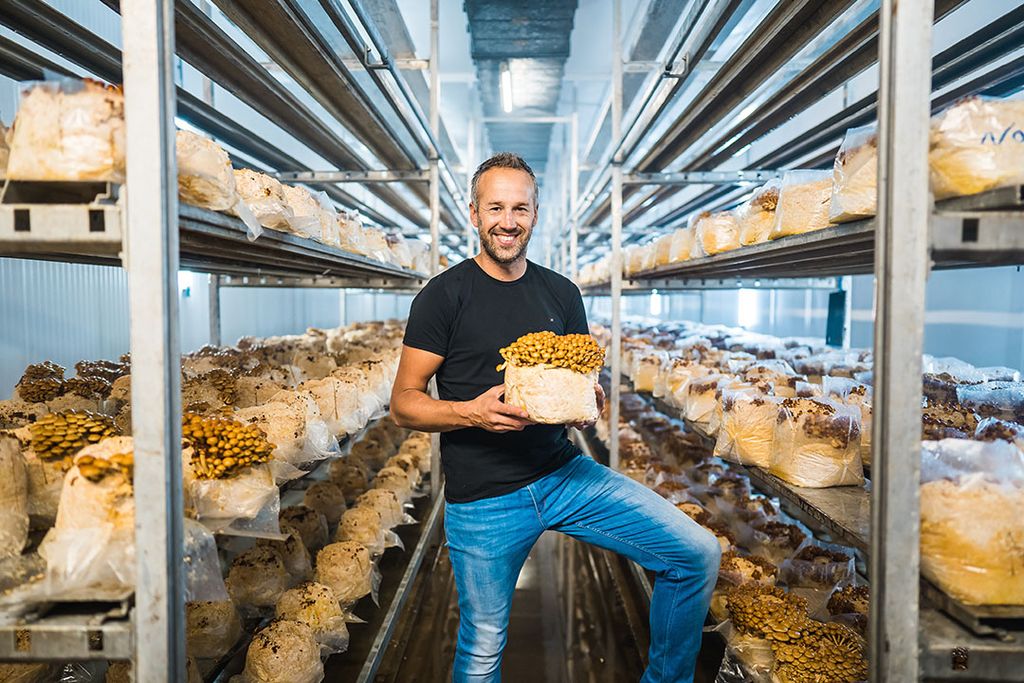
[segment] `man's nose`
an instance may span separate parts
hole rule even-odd
[[[511,209],[502,213],[500,224],[502,228],[514,228],[518,227],[515,217],[514,213]]]

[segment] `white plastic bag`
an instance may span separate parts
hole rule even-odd
[[[833,186],[830,204],[829,217],[832,222],[839,223],[865,218],[875,215],[877,211],[877,131],[874,124],[848,130],[836,156],[833,169]]]
[[[740,244],[746,246],[768,241],[775,223],[775,212],[778,204],[780,183],[778,179],[773,179],[757,189],[748,201],[743,204],[736,212],[739,227],[738,231]]]
[[[996,99],[974,96],[959,101],[932,119],[930,138],[929,164],[932,190],[937,199],[953,196],[974,194],[995,188],[1024,183],[1024,101],[1017,97],[1010,99]]]
[[[859,408],[821,399],[792,398],[783,400],[775,427],[770,472],[793,485],[816,488],[845,485],[860,485],[864,482],[860,452],[860,438],[861,428]]]
[[[11,180],[47,181],[92,181],[124,183],[125,170],[124,103],[121,89],[91,80],[62,79],[58,81],[23,83],[19,108],[8,136],[10,148],[6,177]]]
[[[524,409],[533,421],[545,424],[564,424],[597,421],[598,415],[594,385],[597,381],[597,370],[584,374],[565,368],[540,365],[521,367],[510,361],[505,367],[505,402]]]
[[[832,175],[830,171],[807,170],[792,170],[786,172],[781,182],[779,200],[776,212],[776,221],[770,236],[772,240],[787,236],[804,233],[828,227],[832,188]]]

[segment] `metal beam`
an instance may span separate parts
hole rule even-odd
[[[410,182],[429,182],[429,171],[398,171],[386,170],[384,171],[305,171],[281,172],[273,174],[281,181],[313,184],[328,183],[371,183]]]
[[[174,30],[172,0],[125,0],[123,23],[127,184],[134,188],[126,197],[131,359],[136,565],[134,678],[141,683],[186,680],[185,617],[184,517],[181,454],[180,356],[177,282],[178,264],[177,195],[174,116]]]
[[[874,683],[919,680],[920,462],[921,380],[930,211],[928,158],[930,101],[933,0],[883,0],[879,41],[880,83],[878,186],[878,226],[875,239],[876,311],[874,354],[874,402],[871,525],[869,639],[870,680]]]
[[[780,176],[783,171],[773,170],[738,170],[736,171],[695,171],[668,173],[635,173],[624,175],[623,182],[627,184],[640,185],[676,185],[699,184],[727,184],[731,185],[749,183],[761,183]]]
[[[619,423],[621,394],[622,336],[621,292],[622,286],[622,208],[623,172],[621,158],[612,158],[612,247],[610,269],[611,280],[610,284],[612,317],[611,359],[610,424],[609,465],[614,471],[619,469]],[[613,52],[611,118],[612,140],[618,140],[621,135],[623,96],[622,51],[622,15],[621,0],[613,0]]]

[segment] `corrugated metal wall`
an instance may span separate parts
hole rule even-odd
[[[120,268],[0,258],[0,397],[8,396],[27,364],[49,359],[70,369],[79,359],[115,359],[129,348],[127,278]],[[303,332],[308,326],[331,327],[363,320],[407,317],[412,295],[357,291],[223,288],[221,294],[222,340],[229,344],[246,335],[265,336]],[[209,318],[208,277],[203,274],[182,272],[179,277],[179,307],[182,351],[189,352],[209,342]]]

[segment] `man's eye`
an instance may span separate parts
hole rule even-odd
[[[493,214],[498,213],[500,212],[500,208],[496,207],[493,207],[488,210]]]

